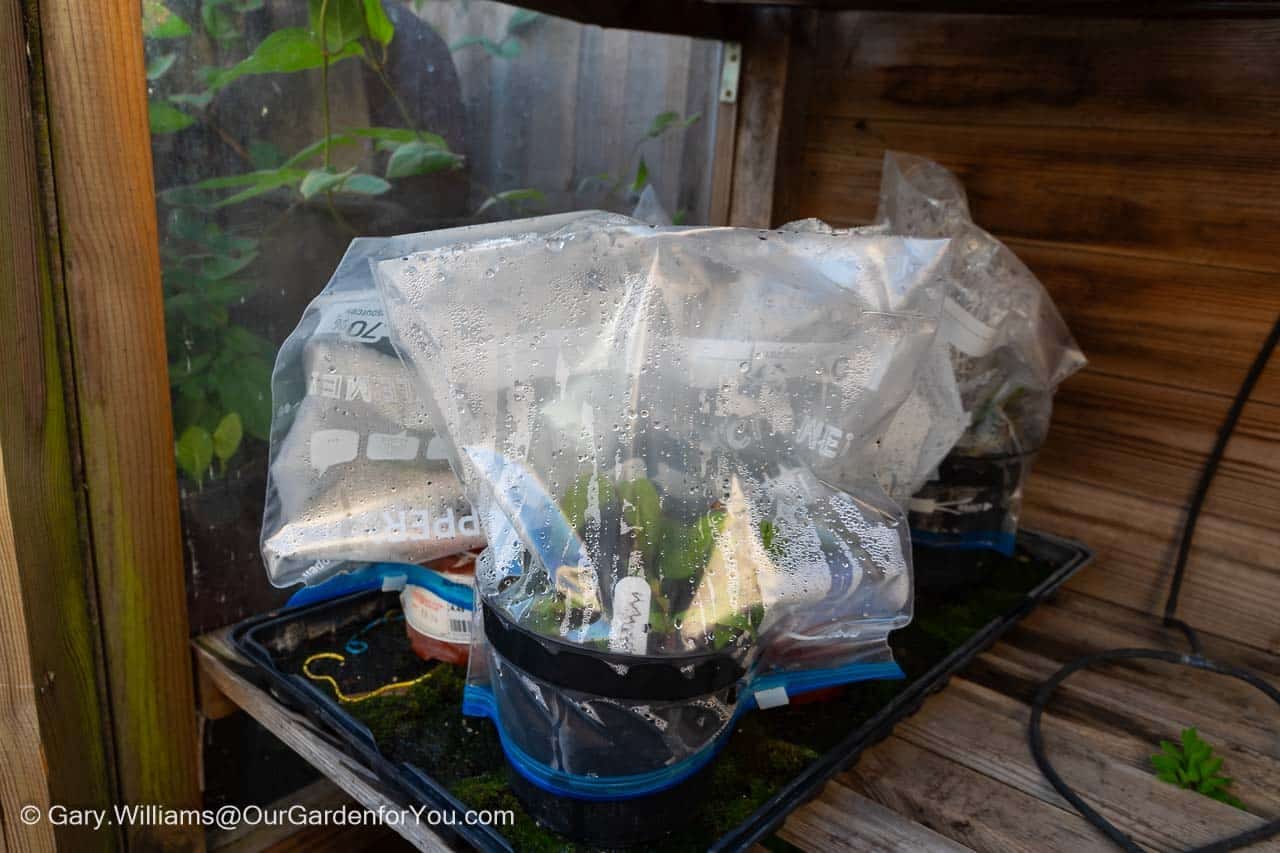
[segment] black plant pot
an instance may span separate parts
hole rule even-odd
[[[530,782],[509,766],[507,770],[511,787],[527,811],[538,823],[555,832],[592,847],[614,848],[654,841],[687,825],[706,799],[713,761],[695,774],[671,788],[647,796],[615,801],[600,802],[575,799],[551,793]]]
[[[622,655],[583,647],[530,632],[492,606],[484,604],[485,642],[508,670],[521,676],[507,685],[533,680],[570,695],[608,697],[616,701],[616,709],[597,706],[592,725],[574,751],[575,763],[622,776],[649,772],[679,759],[667,742],[645,720],[627,710],[628,703],[688,702],[687,713],[668,724],[684,733],[676,740],[685,745],[705,737],[705,749],[712,749],[726,721],[702,702],[712,696],[720,708],[734,705],[743,666],[725,652],[710,652],[673,658],[649,655]],[[704,800],[709,763],[664,791],[620,800],[597,801],[574,798],[548,792],[508,767],[511,785],[531,815],[548,828],[589,845],[614,847],[654,840],[686,824]],[[535,694],[507,686],[498,703],[509,725],[518,725],[517,743],[532,760],[551,764],[573,737],[571,716],[556,710],[546,714],[547,700],[539,690]],[[602,725],[609,728],[611,736],[601,739],[589,730]]]
[[[913,570],[918,589],[949,589],[983,582],[989,570],[992,552],[1009,553],[1021,503],[1022,489],[1034,454],[975,456],[954,452],[941,463],[936,479],[929,481],[913,498],[909,520],[914,546]],[[930,502],[933,509],[921,509]]]
[[[1004,558],[994,552],[986,550],[958,550],[947,548],[918,545],[913,545],[913,571],[915,587],[920,593],[941,592],[981,585],[989,578],[994,566],[998,565]]]

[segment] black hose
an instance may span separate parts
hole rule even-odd
[[[1164,612],[1164,624],[1195,634],[1188,626],[1174,618],[1177,607],[1186,565],[1189,558],[1194,532],[1206,498],[1228,444],[1244,408],[1250,397],[1280,339],[1280,316],[1269,333],[1243,381],[1220,428],[1214,445],[1202,469],[1200,477],[1188,508]]]
[[[1048,781],[1081,815],[1119,847],[1131,853],[1142,853],[1142,848],[1132,839],[1085,802],[1058,774],[1047,757],[1041,726],[1043,712],[1058,687],[1075,672],[1095,665],[1133,659],[1148,659],[1183,665],[1235,678],[1251,685],[1280,705],[1280,690],[1250,670],[1217,663],[1205,657],[1199,636],[1189,625],[1176,617],[1179,598],[1196,526],[1215,475],[1244,408],[1280,340],[1280,316],[1276,321],[1245,377],[1220,428],[1214,445],[1204,464],[1185,518],[1162,620],[1164,626],[1178,629],[1185,635],[1191,650],[1188,654],[1156,649],[1113,649],[1084,656],[1071,660],[1040,685],[1032,701],[1028,737],[1033,758]],[[1229,837],[1193,849],[1188,853],[1216,853],[1235,849],[1280,834],[1280,818]]]

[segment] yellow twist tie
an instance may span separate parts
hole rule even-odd
[[[425,673],[411,680],[388,683],[372,690],[348,696],[344,693],[335,679],[329,675],[313,673],[310,668],[313,661],[324,659],[334,660],[338,661],[340,666],[345,664],[345,656],[334,652],[320,652],[312,655],[305,660],[302,669],[304,674],[313,681],[326,681],[331,685],[339,701],[346,703],[354,703],[364,701],[394,690],[408,688],[425,680],[435,672],[437,667],[433,667]]]

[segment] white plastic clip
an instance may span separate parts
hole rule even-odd
[[[755,691],[754,696],[759,709],[764,710],[789,704],[789,697],[784,686],[778,686],[776,687]]]

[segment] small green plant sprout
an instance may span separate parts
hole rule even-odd
[[[1233,780],[1219,773],[1224,759],[1213,756],[1213,748],[1200,737],[1196,728],[1184,728],[1181,733],[1181,747],[1169,741],[1160,741],[1161,752],[1151,755],[1151,762],[1160,780],[1187,789],[1194,790],[1203,795],[1243,810],[1245,805],[1226,789]]]

